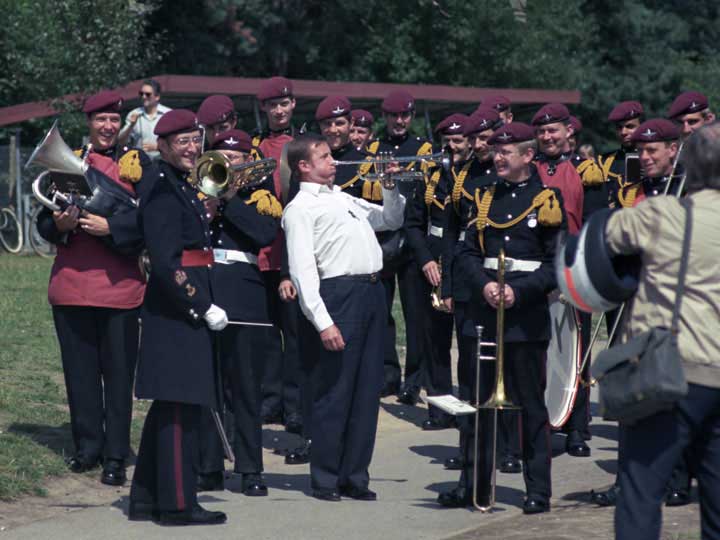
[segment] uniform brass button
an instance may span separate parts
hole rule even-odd
[[[204,247],[203,250],[203,251],[207,252],[209,249],[208,247]]]
[[[512,219],[512,214],[507,214],[507,218],[510,219]]]
[[[505,236],[504,239],[506,242],[510,240],[510,237],[509,236]]]

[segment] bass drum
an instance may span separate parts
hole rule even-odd
[[[550,297],[551,339],[547,352],[547,360],[545,400],[548,411],[550,425],[554,429],[560,429],[567,421],[571,414],[577,394],[580,381],[580,369],[582,362],[582,353],[580,335],[580,326],[578,313],[573,306],[559,299],[559,292],[555,291]]]

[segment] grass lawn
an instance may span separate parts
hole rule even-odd
[[[11,500],[26,494],[42,495],[46,477],[67,474],[65,460],[73,454],[73,448],[61,361],[50,308],[47,301],[47,285],[52,261],[33,256],[23,257],[0,252],[0,371],[0,500]],[[132,447],[136,451],[143,418],[148,404],[135,401],[132,430]],[[398,297],[393,310],[396,319],[398,351],[405,351],[405,329]],[[97,475],[96,471],[87,473]]]

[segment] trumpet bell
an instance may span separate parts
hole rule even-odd
[[[50,171],[74,175],[83,175],[88,167],[84,160],[75,154],[70,147],[66,144],[61,135],[58,126],[58,121],[56,120],[41,142],[37,145],[25,166],[25,169],[32,165],[36,165],[41,166]]]
[[[197,159],[196,163],[191,172],[189,179],[190,184],[209,197],[220,197],[228,190],[230,180],[232,173],[232,165],[226,156],[220,152],[216,151],[209,151],[204,153]]]

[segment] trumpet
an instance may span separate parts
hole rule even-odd
[[[443,313],[450,313],[450,311],[447,307],[443,301],[441,291],[441,283],[440,285],[433,287],[430,294],[432,307],[436,310]],[[438,270],[440,275],[442,281],[442,257],[439,258],[438,265]]]
[[[385,189],[394,189],[397,182],[412,182],[424,178],[425,170],[429,167],[439,163],[444,170],[449,170],[452,164],[452,157],[447,151],[433,153],[435,154],[396,157],[390,152],[381,152],[364,160],[334,161],[334,166],[346,166],[373,165],[375,172],[359,175],[364,179],[370,181],[380,181]],[[396,173],[388,173],[387,171],[393,164],[419,164],[422,170],[415,170],[414,166]]]
[[[252,161],[238,165],[234,165],[230,162],[229,158],[219,151],[209,151],[202,154],[197,160],[190,174],[188,182],[209,197],[220,197],[231,189],[244,190],[256,187],[264,182],[275,170],[277,163],[274,158],[268,158]]]

